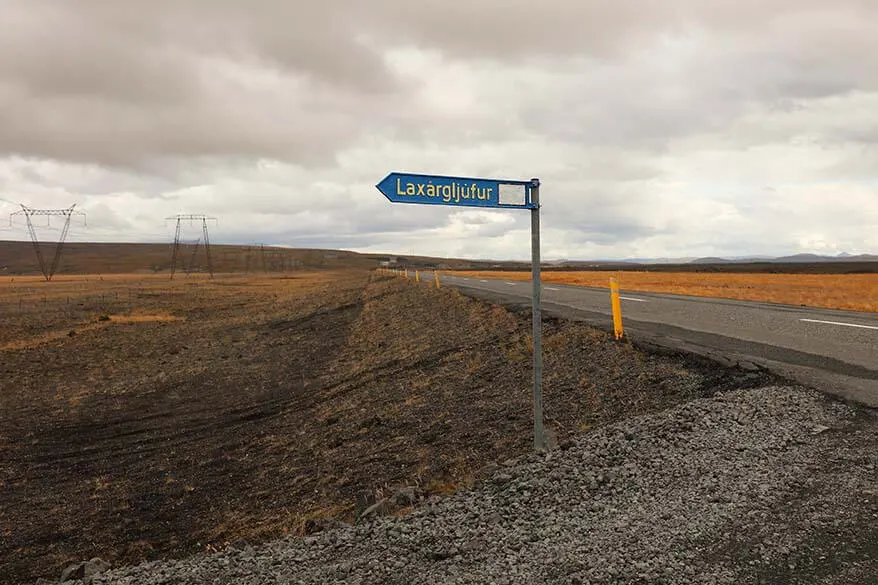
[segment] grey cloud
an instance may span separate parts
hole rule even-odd
[[[11,167],[15,182],[20,186],[66,190],[72,194],[105,195],[122,192],[135,192],[138,196],[148,198],[167,198],[167,192],[180,187],[180,179],[170,180],[157,174],[138,174],[86,164],[81,165],[36,159],[11,158],[7,160]]]
[[[312,163],[331,158],[337,147],[357,137],[357,129],[363,127],[353,112],[355,103],[368,115],[369,105],[351,96],[342,101],[329,99],[323,100],[336,107],[327,111],[316,107],[320,96],[313,95],[305,98],[296,111],[286,111],[275,99],[270,110],[236,110],[231,102],[220,104],[205,101],[203,105],[177,106],[169,108],[141,108],[115,103],[74,99],[58,99],[54,105],[20,92],[2,98],[4,108],[0,113],[0,150],[10,153],[84,162],[142,168],[141,163],[164,157],[198,157],[232,155],[246,155]],[[242,104],[251,101],[247,91],[236,92]],[[319,113],[308,118],[300,111],[314,109]]]
[[[88,213],[86,219],[79,223],[76,228],[79,232],[87,231],[90,229],[96,229],[103,232],[120,233],[124,234],[135,229],[136,225],[132,219],[124,216],[122,210],[115,209],[102,202],[99,202],[78,206]],[[86,222],[90,221],[92,227],[88,228]]]
[[[244,242],[263,237],[291,243],[395,248],[395,243],[409,251],[526,256],[512,246],[527,227],[525,214],[507,222],[435,209],[389,205],[371,187],[385,171],[400,170],[517,177],[538,175],[543,179],[548,245],[594,250],[690,247],[739,249],[756,240],[786,247],[794,236],[806,241],[825,223],[827,237],[869,238],[875,218],[828,213],[820,205],[789,211],[800,199],[839,196],[820,182],[859,181],[859,197],[868,199],[873,152],[863,150],[878,139],[873,113],[878,82],[878,41],[874,33],[878,4],[871,0],[616,1],[580,0],[446,2],[393,0],[313,2],[210,0],[160,0],[136,5],[115,0],[0,0],[0,186],[9,198],[26,197],[48,205],[66,199],[83,200],[110,229],[162,238],[161,218],[179,208],[224,218],[217,235]],[[790,217],[789,234],[771,233],[760,218],[769,214]],[[768,195],[747,192],[741,184],[799,182]],[[744,194],[736,202],[717,195],[723,181]]]
[[[548,229],[554,229],[576,234],[573,239],[580,242],[589,242],[601,245],[621,245],[634,240],[667,233],[670,228],[658,224],[649,211],[655,206],[650,197],[651,182],[617,185],[610,187],[592,185],[576,188],[571,185],[562,185],[546,190],[546,196],[542,198],[547,202],[544,223]]]
[[[878,164],[878,147],[871,146],[869,147],[861,147],[845,153],[843,158],[824,165],[818,171],[822,179],[829,179],[842,176],[851,181],[874,181]]]
[[[728,34],[743,32],[765,34],[791,20],[797,25],[801,20],[811,18],[824,22],[827,14],[853,14],[866,23],[868,18],[878,13],[878,6],[869,0],[837,0],[829,11],[824,0],[741,0],[734,2],[715,0],[678,0],[662,2],[645,2],[641,0],[617,0],[613,2],[570,0],[547,0],[537,3],[526,0],[485,0],[461,3],[451,9],[448,2],[433,0],[417,2],[400,2],[396,0],[379,0],[355,5],[363,20],[380,30],[389,43],[401,40],[463,58],[486,57],[507,61],[510,57],[528,59],[535,56],[587,54],[605,59],[612,59],[633,49],[649,48],[653,40],[683,34],[693,30],[707,29]]]
[[[653,227],[644,225],[633,218],[615,218],[605,221],[592,220],[583,222],[577,225],[576,237],[572,241],[584,244],[591,244],[621,248],[634,241],[666,233],[668,230],[660,230]]]
[[[532,95],[541,106],[523,104],[523,127],[567,139],[660,147],[666,137],[726,125],[748,97],[746,88],[731,100],[736,85],[755,88],[773,99],[830,94],[848,89],[868,70],[873,41],[867,23],[876,10],[872,2],[846,0],[833,3],[837,24],[825,31],[824,5],[816,0],[730,3],[687,0],[659,3],[624,0],[615,3],[551,0],[538,5],[522,0],[459,3],[398,1],[298,3],[263,0],[247,4],[229,0],[156,1],[136,6],[105,0],[0,2],[4,18],[0,37],[0,152],[146,169],[157,159],[237,156],[274,158],[310,165],[331,163],[335,154],[369,131],[425,139],[460,120],[439,117],[414,99],[418,84],[390,72],[383,51],[407,45],[439,51],[448,58],[551,68],[550,62],[578,56],[604,60],[607,71],[596,75],[587,66],[564,74],[581,77],[577,94],[542,102],[552,87],[527,87],[528,79],[519,79],[520,95]],[[631,62],[630,54],[651,50],[666,38],[692,34],[715,30],[721,37],[689,71],[706,79],[688,80],[686,71],[649,73],[650,62]],[[492,103],[483,103],[469,118],[468,140],[499,138],[518,131],[514,109],[506,123],[491,117]],[[742,52],[722,48],[723,37],[730,47],[755,46]],[[813,31],[819,32],[820,47],[807,43]],[[750,71],[748,84],[735,82]]]
[[[0,40],[0,152],[141,168],[159,158],[239,155],[315,163],[331,160],[337,148],[354,140],[372,119],[394,120],[394,81],[385,71],[379,53],[350,39],[349,28],[334,25],[337,15],[323,9],[306,13],[279,1],[271,12],[260,12],[238,3],[153,3],[133,8],[127,4],[104,2],[53,3],[38,0],[26,5],[7,1],[0,4],[4,17]]]
[[[0,2],[4,17],[0,39],[0,68],[4,81],[22,86],[24,94],[34,97],[74,98],[107,102],[159,104],[179,102],[198,93],[195,79],[188,74],[192,69],[191,55],[172,51],[166,46],[141,42],[129,35],[130,31],[105,25],[93,12],[75,10],[74,2],[62,4],[37,0],[26,5],[10,2]]]

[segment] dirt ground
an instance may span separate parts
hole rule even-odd
[[[373,501],[410,485],[419,494],[447,493],[469,484],[486,464],[529,451],[532,444],[530,318],[458,294],[358,270],[215,279],[73,279],[46,284],[0,283],[0,421],[0,583],[17,583],[58,576],[67,563],[99,556],[116,565],[219,549],[240,538],[255,541],[318,529],[325,518],[352,521]],[[558,442],[601,423],[727,388],[753,386],[767,381],[762,375],[725,369],[689,357],[648,355],[584,325],[550,320],[545,323],[545,404],[548,426]]]
[[[544,282],[592,287],[609,288],[610,277],[616,277],[622,290],[677,294],[757,301],[860,311],[878,311],[878,273],[826,274],[795,274],[684,272],[650,271],[544,271],[541,276]],[[530,272],[516,271],[457,271],[462,276],[530,281]]]

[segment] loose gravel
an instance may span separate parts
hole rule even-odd
[[[719,584],[776,583],[878,583],[878,424],[875,413],[829,400],[813,391],[791,386],[729,392],[596,429],[550,453],[506,461],[478,487],[441,499],[432,499],[403,518],[386,517],[304,538],[290,538],[255,547],[247,545],[210,555],[115,569],[92,578],[94,584],[377,584],[696,583]]]

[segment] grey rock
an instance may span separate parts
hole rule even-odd
[[[83,579],[85,576],[86,563],[83,562],[72,564],[67,566],[61,573],[60,582],[64,583],[65,582],[79,580]]]
[[[94,557],[85,563],[84,572],[84,577],[87,578],[100,574],[110,569],[111,567],[109,563],[98,557]]]
[[[420,496],[418,488],[411,486],[412,487],[407,487],[400,490],[394,494],[393,499],[394,502],[397,506],[402,507],[414,505],[419,502]]]
[[[480,468],[473,473],[473,479],[477,481],[483,481],[490,478],[500,467],[495,463],[490,463]]]
[[[334,530],[351,527],[345,522],[336,519],[328,518],[309,518],[304,523],[303,530],[304,534],[309,535],[329,530]]]
[[[367,508],[361,513],[359,519],[364,520],[369,519],[377,516],[381,516],[390,513],[392,510],[392,504],[390,498],[383,498]]]
[[[506,484],[512,480],[513,476],[507,473],[500,473],[493,476],[494,482],[500,485]]]

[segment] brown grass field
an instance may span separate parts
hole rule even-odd
[[[541,276],[543,282],[591,287],[609,288],[609,280],[612,276],[618,279],[622,290],[677,294],[778,303],[859,311],[878,311],[878,274],[793,274],[687,273],[616,271],[559,272],[544,271]],[[530,272],[458,271],[452,273],[463,276],[525,281],[530,281]]]

